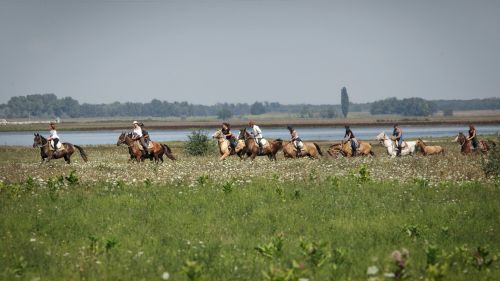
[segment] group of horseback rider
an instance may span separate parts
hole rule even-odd
[[[134,140],[140,141],[144,149],[146,156],[148,156],[149,152],[147,148],[150,140],[149,135],[145,128],[143,123],[139,123],[135,120],[133,123],[134,126],[132,138]],[[261,129],[256,125],[254,121],[250,121],[251,135],[255,138],[258,145],[258,154],[263,154],[263,150],[261,142],[262,138],[263,138]],[[237,145],[237,141],[231,131],[229,123],[222,123],[222,132],[225,137],[229,141],[231,149],[234,154],[234,150]],[[351,142],[352,152],[353,150],[353,156],[357,156],[357,148],[359,147],[359,143],[348,125],[345,126],[346,131],[343,140],[347,137],[347,142]],[[403,139],[402,131],[396,123],[391,139],[396,140],[397,150],[397,156],[401,155]],[[290,143],[295,142],[295,146],[297,149],[297,156],[301,156],[301,150],[299,146],[300,142],[302,141],[295,130],[294,130],[292,125],[288,125],[287,128],[291,134]],[[476,135],[476,128],[470,123],[469,129],[469,133],[466,139],[470,141],[475,150],[479,145]],[[50,137],[46,140],[53,141],[54,150],[57,150],[57,145],[59,141],[59,137],[56,130],[55,124],[51,123],[50,126]]]

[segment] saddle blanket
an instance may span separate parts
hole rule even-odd
[[[298,144],[298,147],[302,150],[300,151],[305,151],[306,149],[306,148],[301,140]],[[296,143],[297,142],[293,141],[293,146],[292,144],[293,151],[297,151]]]
[[[153,143],[154,142],[150,141],[147,148],[149,149],[153,149],[154,147]],[[144,149],[140,141],[137,142],[139,146],[139,150],[142,150],[140,151],[144,150]]]
[[[269,143],[270,142],[267,142],[263,137],[260,142],[261,142],[262,148],[266,148],[270,146]],[[255,139],[255,145],[258,147],[257,139]]]
[[[50,140],[50,150],[52,151],[56,150],[54,148],[54,141],[52,140]],[[61,142],[58,142],[57,147],[57,149],[61,149]]]

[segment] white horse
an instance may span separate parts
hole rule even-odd
[[[376,137],[376,140],[383,142],[385,149],[386,147],[387,153],[392,156],[390,157],[392,158],[396,157],[397,153],[397,151],[395,147],[395,141],[391,140],[388,136],[385,131],[381,133]],[[416,142],[414,141],[412,142],[406,142],[407,146],[403,148],[401,152],[401,156],[407,155],[411,155],[416,153]]]

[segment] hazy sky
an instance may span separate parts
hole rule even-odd
[[[148,102],[153,98],[210,105],[217,102],[250,103],[257,101],[322,104],[340,103],[340,89],[346,87],[352,102],[364,102],[393,97],[420,97],[428,99],[459,99],[500,97],[500,1],[395,1],[286,1],[188,1],[0,1],[0,103],[6,103],[11,96],[52,93],[60,97],[70,96],[84,103],[108,103],[116,101]]]

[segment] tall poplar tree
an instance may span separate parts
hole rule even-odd
[[[342,112],[345,118],[346,118],[347,115],[349,110],[349,99],[346,88],[344,86],[341,91],[341,102]]]

